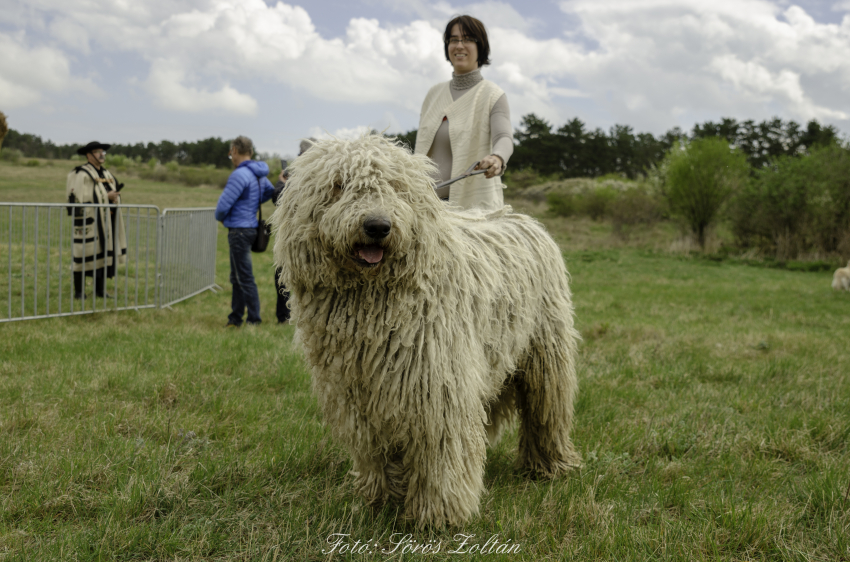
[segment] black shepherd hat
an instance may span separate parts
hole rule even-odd
[[[77,150],[77,154],[81,155],[85,155],[91,152],[96,149],[102,149],[106,151],[112,146],[109,144],[103,144],[97,141],[92,141]]]

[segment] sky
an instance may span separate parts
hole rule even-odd
[[[470,14],[483,21],[489,32],[492,62],[481,73],[506,91],[514,127],[531,112],[557,127],[578,116],[591,130],[621,124],[658,135],[676,126],[689,131],[694,124],[726,117],[761,120],[776,116],[802,123],[815,119],[850,135],[850,0],[510,0],[482,2],[399,0],[29,0],[0,0],[0,111],[6,113],[10,127],[58,143],[192,141],[213,136],[229,139],[241,134],[251,137],[259,151],[293,156],[301,138],[309,136],[352,137],[372,128],[394,134],[417,128],[420,106],[430,86],[451,79],[451,66],[443,57],[442,30],[453,15]]]

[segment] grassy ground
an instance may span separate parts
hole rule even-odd
[[[270,255],[254,256],[266,324],[225,332],[229,300],[226,242],[220,235],[218,278],[224,294],[205,293],[167,310],[113,313],[0,325],[0,560],[352,560],[479,559],[480,554],[449,554],[496,537],[500,544],[520,545],[517,553],[485,556],[488,560],[850,560],[850,357],[850,295],[831,292],[829,273],[803,273],[708,262],[669,252],[676,235],[664,224],[624,244],[603,223],[546,220],[563,248],[572,279],[578,325],[584,337],[579,364],[581,390],[574,438],[586,462],[579,474],[552,482],[530,481],[514,471],[515,431],[489,454],[480,516],[460,529],[419,532],[397,518],[396,508],[366,509],[350,489],[350,461],[322,427],[306,370],[292,341],[293,327],[274,325]],[[218,192],[160,184],[127,183],[126,194],[163,207],[212,205]],[[15,179],[0,165],[0,200],[13,192],[61,201],[65,182],[54,188],[48,167],[31,169],[42,176]],[[441,546],[439,554],[400,554],[412,541]],[[338,554],[341,546],[369,540],[368,554]],[[332,554],[326,541],[333,532],[349,535]],[[464,547],[458,534],[473,535]]]

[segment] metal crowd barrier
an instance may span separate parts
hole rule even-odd
[[[206,290],[220,289],[215,282],[217,227],[214,215],[216,208],[186,208],[184,209],[165,209],[161,215],[162,233],[160,252],[160,272],[162,281],[160,285],[159,306],[166,307],[196,295]]]
[[[173,304],[209,289],[215,290],[215,261],[217,230],[213,209],[167,209],[160,215],[158,207],[150,205],[119,205],[12,203],[0,202],[0,324],[4,322],[132,309],[159,308]],[[96,278],[84,276],[83,299],[74,298],[74,276],[72,268],[75,221],[85,220],[74,216],[74,209],[106,207],[121,213],[126,237],[126,262],[116,266],[113,277],[106,280],[105,292],[93,286]],[[84,254],[78,261],[87,263],[93,258]]]

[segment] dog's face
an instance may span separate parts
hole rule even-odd
[[[365,282],[394,282],[410,272],[422,244],[444,212],[442,204],[434,193],[430,176],[432,165],[428,159],[414,155],[378,135],[369,135],[353,141],[330,140],[318,143],[296,160],[292,167],[292,174],[272,220],[276,228],[275,259],[291,283],[319,284],[341,288]],[[430,221],[429,227],[425,228],[422,221]]]

